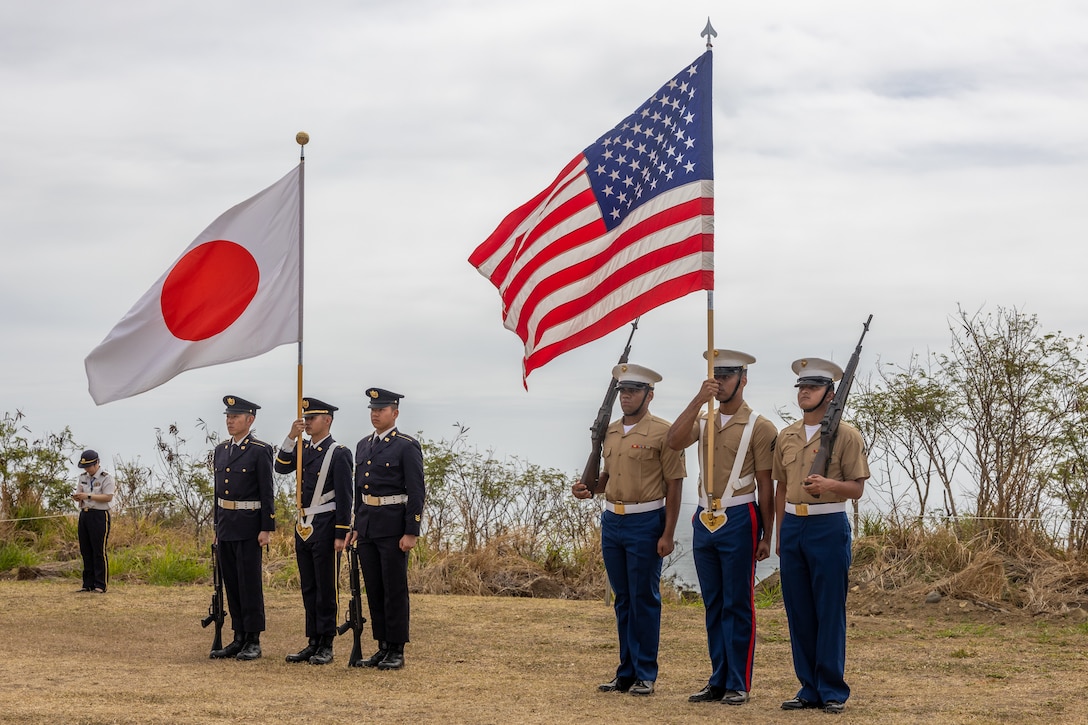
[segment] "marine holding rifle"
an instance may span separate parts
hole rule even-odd
[[[693,555],[704,605],[711,674],[705,687],[688,698],[692,702],[720,701],[733,706],[747,703],[751,689],[756,634],[754,584],[756,561],[769,558],[774,516],[774,495],[771,474],[776,428],[769,420],[753,411],[743,396],[748,380],[748,366],[756,361],[752,355],[734,350],[713,350],[713,377],[703,381],[697,394],[675,421],[668,434],[669,447],[680,451],[697,441],[701,475],[699,485],[700,505],[693,520]],[[707,435],[707,403],[712,399],[717,400],[712,435]],[[713,439],[712,476],[707,473],[709,440]]]
[[[857,428],[837,421],[849,390],[860,342],[838,401],[834,384],[845,376],[842,369],[832,361],[815,358],[799,359],[791,366],[797,376],[797,402],[804,416],[778,433],[773,460],[773,477],[777,480],[776,497],[781,586],[789,628],[794,669],[801,686],[796,695],[780,705],[785,711],[818,708],[831,713],[842,713],[851,690],[844,680],[848,574],[851,561],[851,536],[845,501],[863,496],[865,480],[870,476],[863,439]],[[828,420],[836,423],[829,431]]]
[[[333,642],[337,627],[337,557],[345,548],[353,513],[353,460],[351,451],[331,438],[331,427],[337,407],[315,398],[303,397],[302,402],[302,418],[294,421],[275,461],[275,472],[283,474],[296,473],[297,451],[301,448],[302,464],[301,509],[295,529],[295,551],[305,612],[305,633],[309,643],[299,651],[285,656],[288,663],[329,664],[333,659]],[[309,440],[301,439],[303,429],[309,436]]]
[[[681,483],[686,473],[683,452],[670,449],[666,443],[670,422],[649,413],[649,405],[661,376],[648,368],[633,364],[618,364],[612,370],[623,416],[607,427],[602,446],[603,470],[596,481],[584,478],[571,488],[578,499],[586,499],[603,490],[606,500],[602,520],[602,554],[610,585],[614,592],[620,661],[615,678],[597,688],[603,692],[625,692],[634,695],[652,695],[658,673],[661,607],[660,582],[663,558],[672,553],[681,500]]]
[[[260,636],[266,624],[263,590],[262,549],[268,545],[275,527],[275,512],[273,494],[273,451],[268,444],[253,437],[251,431],[259,405],[236,396],[224,396],[226,428],[230,438],[214,448],[213,461],[216,504],[215,522],[218,563],[226,595],[234,637],[232,642],[210,653],[212,659],[254,660],[261,657]]]

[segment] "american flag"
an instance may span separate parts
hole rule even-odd
[[[504,324],[524,342],[523,378],[558,355],[603,336],[652,309],[694,291],[713,288],[712,53],[710,49],[667,82],[641,106],[570,161],[550,185],[525,204],[512,211],[468,259],[497,288],[502,299]]]

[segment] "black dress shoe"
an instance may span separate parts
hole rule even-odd
[[[250,640],[244,644],[242,648],[235,657],[237,660],[244,661],[248,661],[255,660],[261,657],[262,654],[259,642]]]
[[[745,691],[731,690],[726,690],[721,699],[722,702],[731,705],[742,705],[748,702],[749,698],[749,694]]]
[[[315,639],[310,639],[309,644],[297,653],[289,654],[285,657],[285,661],[289,663],[294,663],[309,662],[310,658],[316,654],[318,649],[318,641]]]
[[[395,670],[403,668],[405,663],[403,653],[398,651],[390,650],[381,661],[377,663],[378,670]]]
[[[210,659],[216,659],[235,658],[239,652],[243,649],[244,643],[244,639],[237,638],[221,649],[212,650],[210,654]]]
[[[712,686],[708,683],[703,689],[696,693],[688,697],[688,702],[708,702],[721,700],[726,691],[723,687]]]
[[[368,658],[362,659],[354,663],[353,666],[358,667],[376,667],[386,656],[388,652],[388,645],[384,642],[380,642],[378,650]]]
[[[611,682],[601,684],[597,687],[600,692],[617,692],[624,693],[628,692],[635,681],[633,678],[616,676]]]
[[[781,704],[781,709],[786,710],[793,710],[812,709],[820,707],[817,703],[809,701],[799,697],[795,697],[786,701]]]
[[[824,712],[835,714],[841,714],[845,709],[845,703],[838,701],[831,700],[826,702],[823,707]]]
[[[652,695],[654,691],[654,681],[635,680],[628,691],[628,694],[639,696],[643,696]]]
[[[315,665],[323,665],[331,663],[333,660],[333,649],[331,645],[322,644],[317,648],[315,653],[309,659],[309,663]]]

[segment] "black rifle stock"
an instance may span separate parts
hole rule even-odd
[[[225,620],[225,614],[222,576],[219,564],[217,543],[213,543],[211,547],[212,555],[212,576],[213,592],[207,615],[201,622],[201,626],[205,628],[214,623],[215,627],[212,650],[222,649],[222,631]]]
[[[821,422],[821,435],[820,446],[808,475],[815,475],[826,476],[846,401],[851,390],[862,347],[862,343],[867,332],[872,318],[871,313],[863,326],[863,332],[843,374],[837,390]],[[819,498],[818,493],[813,496]]]
[[[581,477],[580,481],[593,494],[597,493],[600,471],[603,443],[618,393],[614,379],[610,377],[610,382],[603,401],[596,418],[590,429],[591,433],[591,451]],[[637,317],[631,324],[632,328],[625,348],[617,363],[622,364],[628,362],[633,336],[639,321]]]
[[[360,575],[360,569],[356,544],[352,544],[347,547],[350,571],[349,576],[351,595],[345,622],[337,628],[337,633],[342,636],[350,629],[353,633],[353,647],[348,663],[349,667],[355,667],[363,660],[361,640],[363,625],[367,620],[362,614],[362,597]]]

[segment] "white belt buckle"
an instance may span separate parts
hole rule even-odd
[[[801,503],[795,505],[795,515],[804,517],[809,515],[808,507],[808,503]]]

